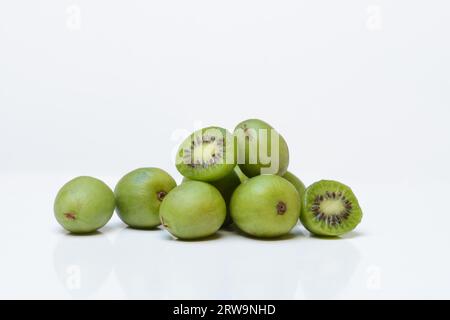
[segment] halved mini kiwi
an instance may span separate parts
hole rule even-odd
[[[300,220],[307,230],[316,235],[325,236],[337,236],[342,235],[351,231],[359,224],[362,218],[362,212],[357,199],[350,187],[336,181],[327,180],[323,180],[313,184],[306,189],[303,199],[303,204],[300,216]]]
[[[225,129],[217,127],[208,127],[195,132],[182,143],[177,153],[176,166],[179,172],[184,176],[192,180],[205,181],[218,181],[232,172],[236,165],[236,151],[234,136]]]

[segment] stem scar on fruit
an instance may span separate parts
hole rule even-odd
[[[157,192],[157,197],[159,201],[162,201],[167,194],[168,193],[164,191],[161,191]]]
[[[163,217],[161,217],[161,222],[164,227],[167,228],[169,227],[165,222]]]
[[[284,202],[280,201],[280,203],[279,201],[276,207],[277,209],[277,214],[279,215],[283,215],[287,210],[287,206]]]
[[[67,219],[72,220],[76,220],[76,216],[75,213],[65,213],[64,215]]]

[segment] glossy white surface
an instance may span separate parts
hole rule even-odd
[[[276,298],[450,298],[450,213],[447,205],[450,188],[450,42],[450,1],[374,0],[351,1],[169,0],[88,1],[89,0],[0,1],[0,298]],[[210,241],[188,242],[173,241],[164,231],[143,232],[128,229],[115,217],[98,235],[81,237],[68,235],[56,224],[52,210],[54,197],[61,186],[76,175],[98,176],[112,187],[124,173],[141,166],[157,166],[181,180],[173,165],[174,151],[182,138],[200,126],[219,125],[232,130],[239,121],[255,117],[268,121],[283,134],[291,150],[290,169],[308,184],[324,178],[342,181],[353,188],[365,213],[358,230],[339,240],[315,239],[298,226],[286,240],[260,241],[223,231]]]
[[[195,299],[199,298],[230,299],[379,298],[450,298],[450,260],[446,249],[450,240],[447,230],[448,216],[423,219],[424,212],[439,213],[439,202],[431,202],[419,191],[404,185],[355,185],[366,213],[363,222],[357,230],[341,239],[331,240],[310,237],[307,231],[297,226],[289,237],[267,241],[251,239],[230,231],[222,231],[215,237],[206,241],[185,242],[174,240],[164,230],[140,231],[127,228],[116,217],[97,234],[88,236],[74,236],[65,233],[54,220],[52,214],[52,200],[59,183],[66,179],[62,176],[15,176],[4,175],[1,182],[3,228],[0,236],[2,251],[0,298],[118,298]],[[372,195],[383,195],[393,207],[387,208]],[[436,195],[436,199],[445,199],[446,190],[444,185]],[[398,198],[411,200],[396,204]]]

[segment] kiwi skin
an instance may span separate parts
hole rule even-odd
[[[91,233],[103,227],[112,217],[115,207],[115,201],[114,194],[110,188],[102,181],[92,177],[82,176],[74,179],[68,182],[59,190],[54,203],[54,214],[56,219],[61,226],[72,233],[81,234]]]
[[[208,127],[199,130],[193,133],[187,138],[183,142],[178,149],[176,157],[176,165],[177,169],[183,176],[192,180],[209,182],[219,180],[225,177],[235,168],[237,161],[237,153],[235,139],[233,135],[228,130],[218,127]],[[203,150],[201,153],[203,163],[195,164],[195,151],[193,155],[192,149],[199,145],[198,139],[201,139],[201,144],[206,146],[205,137],[209,138],[213,137],[215,141],[209,140],[208,145],[214,147],[209,150]],[[213,154],[208,155],[209,151]]]
[[[233,223],[232,221],[229,208],[229,204],[233,193],[236,188],[242,183],[237,173],[233,170],[232,172],[225,177],[217,181],[207,182],[216,188],[220,192],[226,203],[227,209],[227,215],[222,227],[226,227]],[[191,180],[185,177],[184,176],[182,183],[193,180]]]
[[[176,187],[176,181],[165,171],[158,168],[141,168],[132,171],[125,175],[116,185],[115,192],[117,206],[116,211],[120,219],[132,228],[141,229],[149,229],[154,228],[160,225],[159,212],[160,205],[163,199],[172,189]]]
[[[276,175],[261,175],[250,179],[238,187],[233,194],[230,205],[231,211],[231,215],[235,225],[242,231],[250,236],[262,238],[270,238],[279,237],[287,234],[298,222],[301,206],[300,197],[297,191],[293,185],[285,179]]]
[[[304,193],[306,188],[303,182],[296,176],[292,173],[288,171],[282,177],[292,183],[299,193],[301,198],[303,197]]]
[[[236,138],[238,157],[238,164],[243,173],[249,178],[254,177],[263,173],[262,170],[264,168],[268,169],[273,164],[262,164],[259,155],[260,144],[259,139],[255,134],[258,134],[258,130],[267,130],[268,138],[266,148],[270,153],[272,141],[270,131],[275,129],[270,124],[258,119],[248,119],[238,124],[234,130],[234,134]],[[284,138],[280,134],[275,131],[279,138],[278,163],[278,169],[274,172],[270,173],[275,174],[282,176],[287,172],[289,162],[289,148]],[[252,163],[249,155],[250,149],[250,144],[254,139],[258,139],[257,143],[257,163]],[[244,142],[239,137],[239,133],[243,133],[245,136]]]
[[[311,233],[318,236],[330,237],[341,236],[353,230],[361,221],[363,214],[357,199],[350,187],[336,181],[330,180],[322,180],[313,184],[306,189],[304,195],[302,208],[300,216],[300,220],[304,227]],[[338,205],[342,207],[339,220],[334,220],[334,223],[330,223],[327,219],[323,219],[324,215],[318,212],[326,209],[322,208],[323,204],[318,202],[322,199],[329,201],[328,208],[331,202],[332,208],[336,208],[336,201],[343,201]],[[327,218],[329,215],[325,215]]]
[[[204,238],[213,235],[222,225],[226,217],[226,206],[225,201],[219,191],[214,187],[208,183],[197,181],[187,181],[172,190],[164,199],[160,208],[160,220],[165,229],[175,237],[182,240],[192,240]]]

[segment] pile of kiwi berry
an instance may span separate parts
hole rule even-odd
[[[212,235],[221,228],[233,224],[246,235],[259,238],[273,238],[288,234],[299,220],[308,231],[317,236],[340,236],[354,229],[361,222],[362,212],[357,199],[349,187],[337,181],[321,180],[306,188],[300,179],[287,170],[289,162],[289,151],[285,139],[267,123],[257,119],[250,119],[239,123],[233,134],[222,128],[210,127],[196,131],[181,144],[177,153],[176,168],[185,177],[179,186],[166,171],[156,168],[141,168],[128,173],[117,183],[114,192],[103,182],[93,177],[78,177],[65,184],[58,193],[54,205],[54,213],[57,220],[67,231],[80,234],[93,232],[102,227],[109,221],[115,210],[122,221],[133,228],[152,229],[161,225],[174,237],[185,240],[204,238]]]

